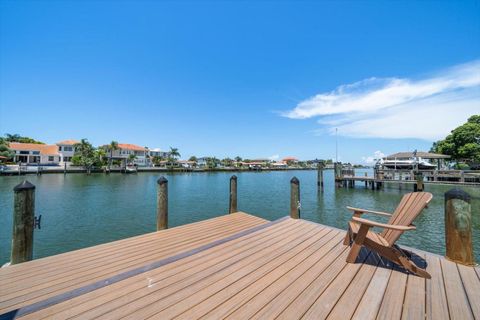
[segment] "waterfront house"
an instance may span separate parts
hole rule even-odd
[[[165,151],[163,151],[159,148],[148,149],[147,147],[147,157],[146,161],[147,161],[146,165],[149,166],[155,166],[154,163],[153,158],[157,157],[161,159],[166,159],[168,158],[170,153]]]
[[[73,157],[75,152],[74,145],[78,143],[80,143],[80,141],[74,140],[65,140],[63,141],[57,142],[56,144],[58,147],[58,151],[60,155],[60,163],[71,163]]]
[[[51,145],[28,143],[24,143],[10,142],[9,147],[14,153],[13,161],[17,163],[28,165],[58,165],[61,161],[61,156],[58,150],[58,145]]]
[[[286,168],[288,167],[286,163],[282,161],[278,161],[280,162],[274,162],[271,164],[273,168]]]
[[[148,155],[153,158],[153,157],[157,157],[166,158],[169,156],[169,152],[163,151],[162,152],[160,148],[156,148],[152,149],[148,149]]]
[[[197,167],[202,168],[207,167],[207,162],[208,164],[209,157],[200,157],[202,158],[197,158]]]
[[[438,170],[444,169],[446,160],[452,158],[448,155],[441,154],[419,151],[415,152],[404,152],[400,152],[390,155],[381,159],[385,160],[389,160],[400,161],[410,160],[416,157],[416,158],[426,160],[431,163],[436,165]]]
[[[297,158],[293,157],[286,157],[282,159],[282,162],[286,163],[288,166],[298,164],[299,160]]]
[[[131,162],[136,165],[141,166],[147,166],[148,164],[147,157],[147,153],[148,149],[147,148],[132,144],[118,143],[118,149],[112,152],[112,159],[122,161],[125,165],[125,163],[129,162],[130,155],[134,155],[135,159]]]

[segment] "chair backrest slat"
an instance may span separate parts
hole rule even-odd
[[[404,195],[388,223],[394,225],[409,226],[416,218],[428,204],[433,197],[431,193],[423,192],[412,192]],[[393,245],[398,238],[402,235],[403,231],[398,231],[386,229],[380,235],[390,244],[388,245]]]

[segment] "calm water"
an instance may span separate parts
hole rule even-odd
[[[156,181],[160,175],[152,173],[141,173],[132,175],[113,174],[109,175],[95,174],[88,176],[81,174],[46,174],[42,176],[26,176],[28,180],[36,185],[36,214],[42,214],[42,229],[35,231],[34,256],[38,258],[145,233],[155,231]],[[240,210],[271,220],[287,215],[289,208],[289,181],[295,174],[301,182],[301,217],[305,219],[344,229],[351,215],[344,207],[348,205],[385,211],[392,211],[404,193],[409,192],[409,186],[400,191],[396,188],[387,188],[381,191],[366,190],[360,182],[355,189],[334,189],[332,171],[325,171],[325,193],[317,194],[316,171],[238,172],[239,206]],[[230,173],[183,173],[165,175],[169,181],[169,226],[176,226],[225,214],[228,209],[228,189]],[[428,186],[426,190],[435,194],[432,203],[416,221],[417,230],[403,235],[400,242],[407,245],[443,255],[444,251],[444,206],[443,193],[452,187],[446,186]],[[0,264],[9,261],[12,223],[13,187],[26,177],[0,177]],[[464,188],[473,196],[472,205],[474,229],[474,243],[476,258],[480,262],[480,188]]]

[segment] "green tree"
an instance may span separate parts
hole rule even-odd
[[[98,167],[102,167],[106,165],[107,163],[107,154],[104,148],[99,148],[94,151],[94,165]]]
[[[8,147],[8,143],[4,138],[0,138],[0,156],[6,158],[6,160],[9,160],[14,157],[14,152]]]
[[[128,160],[129,164],[133,164],[135,160],[137,157],[135,154],[131,154],[128,156]]]
[[[160,162],[165,160],[165,158],[160,156],[153,156],[152,161],[155,165],[160,165]]]
[[[236,162],[241,162],[242,160],[243,159],[239,156],[236,156],[235,159]]]
[[[197,162],[197,160],[198,160],[196,156],[191,156],[189,159],[189,161]]]
[[[113,153],[114,151],[119,149],[118,142],[116,141],[111,141],[109,145],[108,143],[107,149],[110,155],[109,160],[109,171],[112,164],[113,157]]]
[[[5,134],[5,140],[8,142],[30,143],[39,144],[43,144],[45,143],[32,139],[32,138],[20,136],[19,134],[7,134],[9,133]]]
[[[178,148],[176,148],[170,147],[170,149],[169,156],[173,159],[175,160],[181,156],[178,150]]]
[[[472,115],[466,123],[456,128],[443,140],[438,141],[434,143],[430,151],[433,152],[449,155],[451,156],[453,160],[462,161],[469,163],[476,162],[480,162],[480,115]]]
[[[89,174],[92,167],[98,159],[95,153],[95,148],[89,143],[87,139],[81,139],[81,141],[74,145],[75,152],[73,158],[72,156],[72,161],[75,165],[79,165],[83,167],[87,170]]]
[[[222,159],[222,161],[221,162],[223,166],[228,167],[232,165],[233,164],[233,160],[227,157],[227,158]]]

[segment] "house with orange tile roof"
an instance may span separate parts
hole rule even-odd
[[[147,159],[148,150],[146,147],[142,147],[134,144],[122,143],[118,143],[118,150],[113,151],[112,156],[114,160],[120,160],[125,163],[129,162],[130,155],[135,155],[136,158],[133,161],[133,163],[139,166],[148,166],[148,157]]]
[[[81,142],[81,141],[69,139],[71,140],[64,140],[56,143],[57,147],[58,145],[58,150],[61,156],[60,162],[63,163],[70,163],[75,152],[74,145]]]
[[[25,143],[9,142],[9,148],[14,151],[14,155],[13,162],[29,165],[58,165],[61,161],[61,156],[58,150],[58,145],[50,145],[29,143]]]

